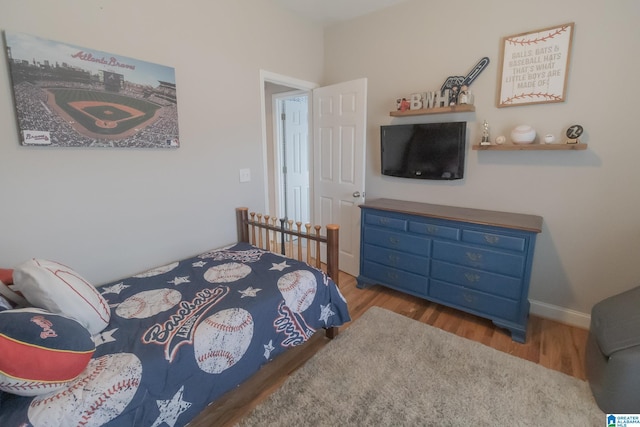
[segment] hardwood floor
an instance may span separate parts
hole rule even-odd
[[[356,278],[340,271],[340,288],[348,303],[352,320],[356,320],[370,307],[379,306],[463,337],[479,342],[496,349],[581,379],[585,380],[584,357],[588,331],[535,316],[530,316],[526,344],[513,342],[508,332],[495,326],[491,321],[468,314],[392,290],[378,286],[362,289],[356,288]],[[216,426],[232,426],[284,382],[291,373],[301,366],[319,350],[330,341],[321,333],[316,333],[308,343],[288,351],[268,364],[249,380],[211,405],[189,425],[193,427]],[[349,327],[347,323],[341,330]]]

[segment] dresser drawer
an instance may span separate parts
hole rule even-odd
[[[429,288],[429,295],[446,303],[467,308],[483,314],[497,317],[508,320],[516,320],[519,306],[518,302],[503,298],[486,294],[436,280],[431,280]]]
[[[413,221],[409,221],[408,230],[412,232],[426,235],[436,237],[453,240],[460,240],[460,229],[451,227],[422,222]]]
[[[433,241],[433,258],[475,268],[517,277],[521,277],[524,271],[525,261],[524,256],[500,252],[452,243],[439,241]]]
[[[437,279],[466,287],[470,289],[477,290],[512,299],[516,299],[520,298],[522,283],[520,279],[465,267],[434,260],[431,266],[431,277]]]
[[[380,246],[387,248],[411,253],[424,256],[429,256],[430,252],[430,240],[419,236],[413,236],[398,232],[389,231],[367,226],[364,230],[364,243]]]
[[[414,255],[385,248],[378,247],[373,245],[365,244],[363,248],[363,257],[365,261],[372,261],[377,263],[427,276],[429,272],[429,261],[427,258]]]
[[[378,284],[493,320],[495,324],[508,329],[514,341],[525,343],[529,308],[528,295],[536,233],[542,232],[542,218],[534,215],[517,214],[387,199],[367,200],[361,207],[360,273],[357,279],[358,288]]]
[[[497,233],[486,232],[467,230],[463,230],[462,235],[462,240],[466,242],[484,245],[511,250],[523,252],[526,246],[526,239],[522,237],[504,235]]]
[[[380,280],[379,284],[386,285],[400,289],[409,291],[422,296],[427,296],[428,279],[409,272],[405,272],[401,270],[379,264],[369,261],[363,261],[363,271],[361,271],[361,275],[374,280]]]
[[[386,228],[405,231],[407,226],[407,221],[403,219],[392,218],[387,216],[371,213],[365,212],[364,217],[365,215],[364,222],[366,224],[373,225]]]

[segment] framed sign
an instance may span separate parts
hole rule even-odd
[[[505,37],[501,41],[501,63],[497,102],[497,107],[503,107],[541,103],[563,102],[565,98],[573,33],[574,23],[568,23],[562,25]]]
[[[59,147],[179,148],[179,136],[175,70],[170,67],[123,56],[45,39],[22,33],[5,32],[8,57],[21,140],[21,145]]]

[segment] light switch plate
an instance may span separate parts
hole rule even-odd
[[[242,183],[251,181],[251,173],[250,169],[246,168],[239,170],[239,181]]]

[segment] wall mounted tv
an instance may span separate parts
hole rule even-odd
[[[445,123],[434,123],[381,126],[381,171],[383,175],[407,178],[437,180],[454,180],[463,179],[466,147],[466,122],[447,122]]]

